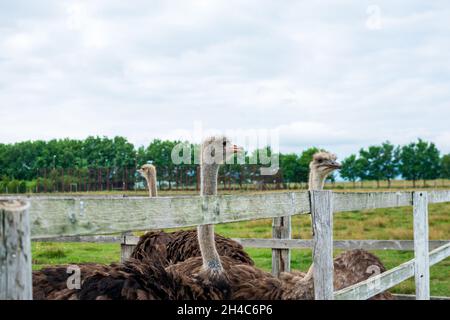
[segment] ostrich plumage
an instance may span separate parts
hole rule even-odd
[[[157,260],[153,257],[143,256],[141,260],[130,259],[121,264],[103,265],[85,265],[84,272],[88,274],[83,280],[81,290],[69,289],[61,285],[50,293],[46,293],[45,298],[55,300],[220,300],[228,298],[223,294],[227,292],[227,287],[219,287],[207,285],[200,279],[194,276],[188,276],[166,269],[167,262],[162,259]],[[62,284],[66,267],[60,267],[46,270],[47,281],[55,276],[58,284]],[[34,297],[39,299],[39,294]]]
[[[72,299],[87,300],[222,300],[227,298],[226,294],[229,292],[226,282],[223,287],[219,286],[211,286],[204,283],[203,279],[187,274],[178,273],[165,268],[166,263],[150,258],[144,257],[141,260],[131,259],[104,272],[97,272],[86,279],[82,286],[81,290],[73,292]]]
[[[142,236],[132,253],[130,258],[140,259],[145,255],[152,255],[157,254],[165,256],[169,264],[175,264],[186,260],[193,257],[200,257],[201,253],[198,241],[198,235],[197,230],[184,230],[168,233],[162,231],[156,232],[149,232]],[[232,259],[237,263],[242,264],[254,265],[254,261],[250,257],[244,250],[241,244],[231,239],[215,234],[215,242],[218,253],[221,257],[228,257]]]

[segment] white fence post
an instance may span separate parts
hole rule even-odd
[[[20,201],[0,201],[0,300],[32,300],[32,266],[29,215],[28,209],[30,205],[26,202]]]
[[[291,268],[291,249],[272,249],[272,274],[278,278],[281,272],[290,272]],[[272,234],[274,239],[291,239],[291,219],[290,215],[285,217],[275,218],[274,217],[272,225]]]
[[[428,215],[428,193],[419,191],[413,193],[413,207],[414,229],[414,241],[415,263],[415,274],[416,296],[416,300],[430,300],[430,274],[429,267],[430,269],[429,257],[429,250]]]
[[[128,260],[132,254],[136,245],[131,244],[133,245],[128,244],[128,239],[133,236],[132,232],[124,232],[126,233],[122,233],[122,238],[120,246],[121,248],[121,258],[120,262],[122,263]]]
[[[315,300],[334,300],[333,274],[334,270],[333,265],[333,202],[332,204],[333,195],[331,191],[311,191],[311,208],[313,232],[313,242],[314,280]]]

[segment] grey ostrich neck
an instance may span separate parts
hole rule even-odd
[[[214,231],[214,225],[202,225],[197,227],[198,233],[198,239],[203,260],[203,267],[207,270],[217,272],[222,272],[223,268],[220,261],[220,257],[216,249]],[[215,164],[205,164],[201,163],[201,196],[216,195],[217,193],[217,184],[219,165]]]
[[[151,173],[149,172],[146,177],[149,192],[149,196],[152,197],[157,197],[157,180],[156,175],[155,173]]]
[[[319,174],[316,170],[312,169],[310,170],[308,186],[310,191],[315,190],[323,190],[325,181],[326,179],[326,175],[325,177]]]

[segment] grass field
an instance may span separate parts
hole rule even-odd
[[[412,219],[412,207],[401,207],[397,208],[379,209],[361,212],[354,212],[338,213],[334,220],[334,239],[392,239],[407,240],[413,238]],[[106,264],[119,261],[120,249],[118,244],[59,243],[33,243],[33,269],[39,269],[47,265],[90,262],[102,263]],[[218,225],[216,229],[218,233],[227,237],[248,238],[271,238],[271,220],[257,220],[253,221]],[[450,202],[441,204],[433,204],[429,206],[430,239],[435,240],[450,239]],[[450,296],[450,258],[431,268],[431,294],[439,296]],[[386,251],[374,251],[381,259],[388,269],[392,268],[413,258],[413,252],[397,251]],[[310,216],[294,216],[293,221],[293,238],[311,239]],[[268,271],[271,269],[271,249],[246,249],[255,261],[257,266]],[[307,270],[311,263],[311,250],[292,250],[292,265],[293,269]],[[393,289],[392,292],[410,294],[414,293],[414,279],[409,279]]]

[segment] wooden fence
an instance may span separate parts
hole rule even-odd
[[[133,231],[192,226],[204,224],[214,224],[268,218],[273,218],[273,239],[237,239],[245,246],[273,248],[273,274],[290,270],[290,248],[313,247],[315,290],[316,299],[367,299],[394,286],[415,275],[417,299],[429,299],[429,267],[450,256],[450,243],[446,241],[428,241],[428,203],[450,202],[450,190],[445,191],[412,192],[334,193],[330,191],[297,192],[289,193],[270,193],[254,195],[170,197],[151,198],[94,196],[82,197],[38,197],[26,198],[0,197],[0,219],[6,220],[18,213],[28,216],[32,239],[43,241],[73,241],[88,236],[87,240],[99,242],[121,241],[123,246],[134,246],[137,239],[129,236],[119,237],[105,235]],[[414,241],[362,240],[333,240],[333,213],[340,212],[392,207],[413,206],[414,228]],[[333,292],[333,247],[343,249],[359,248],[372,249],[390,249],[401,250],[414,249],[415,259],[346,289]],[[9,229],[20,230],[20,225],[3,223],[4,230],[0,230],[0,247],[5,253],[0,259],[0,298],[30,297],[30,292],[23,294],[16,293],[31,290],[28,286],[7,286],[5,281],[27,273],[29,268],[27,264],[17,265],[4,271],[6,266],[25,254],[24,260],[29,261],[29,245],[24,249],[12,244],[3,249]],[[311,213],[313,222],[313,240],[291,240],[291,216]],[[19,223],[28,224],[28,219],[22,219]],[[14,206],[9,203],[14,200],[18,200]],[[30,241],[12,237],[18,241]],[[23,281],[30,281],[25,276]]]

